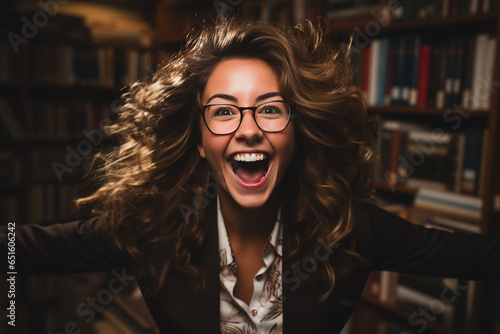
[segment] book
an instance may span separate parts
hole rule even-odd
[[[380,72],[380,67],[379,67],[381,55],[381,43],[380,39],[376,39],[372,41],[370,48],[370,54],[369,52],[370,57],[369,61],[370,63],[369,67],[370,71],[368,77],[368,81],[369,81],[368,85],[367,94],[368,96],[367,101],[369,105],[376,105],[377,103],[378,91],[379,87],[378,83]]]
[[[363,49],[362,54],[363,52],[363,74],[362,87],[361,87],[363,95],[365,99],[365,100],[369,100],[369,94],[371,66],[371,55],[372,51],[370,46],[368,47]]]
[[[455,80],[458,62],[458,42],[456,38],[453,38],[448,41],[447,45],[446,56],[447,59],[445,73],[444,98],[444,107],[450,107],[453,105],[454,95],[454,82]]]
[[[392,47],[394,50],[394,60],[392,73],[393,73],[392,79],[391,94],[391,105],[398,106],[404,105],[403,92],[405,81],[405,64],[406,46],[407,38],[403,36],[392,39]]]
[[[421,108],[425,108],[427,104],[427,100],[429,81],[430,62],[431,52],[431,45],[422,45],[419,60],[418,81],[418,85],[417,83],[418,90],[417,107]]]
[[[488,41],[486,50],[483,52],[485,53],[484,60],[484,70],[482,74],[483,81],[485,86],[483,90],[484,92],[484,96],[485,97],[481,96],[480,101],[479,108],[486,110],[490,108],[491,102],[491,94],[494,90],[492,87],[494,68],[496,48],[496,38],[489,38]]]
[[[483,104],[482,100],[489,99],[489,95],[484,92],[485,87],[484,74],[486,70],[486,62],[487,52],[484,50],[488,50],[489,40],[488,34],[480,34],[476,36],[475,47],[473,70],[471,89],[470,107],[470,109],[480,109]]]
[[[478,224],[481,217],[482,203],[482,199],[478,197],[446,191],[424,188],[420,188],[417,193],[414,199],[414,206],[415,210],[433,215],[440,216],[446,218],[454,219],[475,224]]]
[[[8,102],[4,99],[0,97],[0,124],[2,132],[0,136],[6,139],[21,140],[24,136],[24,132],[20,124],[18,119],[11,108]]]
[[[433,92],[435,95],[435,103],[433,107],[438,108],[445,108],[445,99],[446,79],[448,58],[450,54],[448,45],[444,45],[439,56],[438,63],[438,67],[434,77],[430,80],[436,80],[436,85],[435,89],[437,89]]]
[[[466,136],[465,143],[465,148],[461,179],[461,192],[468,194],[477,194],[479,185],[480,175],[480,167],[483,143],[483,130],[480,128],[468,128],[465,132]]]
[[[400,176],[405,179],[407,186],[411,187],[420,188],[418,184],[419,179],[421,183],[425,182],[424,187],[430,187],[437,188],[443,190],[449,189],[453,187],[454,181],[452,170],[455,160],[454,155],[456,143],[456,136],[449,132],[443,132],[438,136],[431,130],[412,130],[407,133],[407,141],[405,149],[402,151],[401,166],[404,168],[405,174],[400,173]]]
[[[438,93],[440,89],[440,76],[442,69],[445,50],[444,46],[440,44],[433,46],[431,50],[431,59],[428,90],[427,108],[438,108]]]
[[[452,91],[451,100],[448,105],[450,107],[460,104],[461,98],[462,84],[462,80],[464,68],[464,64],[465,42],[466,44],[465,38],[457,38],[456,43],[456,52],[455,71],[453,72],[452,83]]]
[[[409,41],[406,52],[405,69],[405,84],[403,88],[402,94],[404,105],[415,107],[417,105],[418,97],[418,82],[419,64],[421,48],[421,36],[415,36],[410,38],[409,37]]]
[[[476,37],[468,37],[466,41],[465,57],[464,61],[465,65],[463,77],[462,90],[461,104],[467,108],[471,106],[472,85],[473,75],[473,71],[475,60],[474,58],[476,54]]]
[[[376,80],[376,88],[377,86],[375,105],[380,106],[385,105],[386,97],[386,83],[388,75],[389,59],[389,54],[388,56],[389,50],[390,42],[388,38],[382,38],[380,41],[380,54],[378,66],[379,70],[378,76],[378,80]]]

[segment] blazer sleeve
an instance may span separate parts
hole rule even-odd
[[[0,266],[5,268],[5,272],[9,271],[7,258],[8,252],[14,250],[15,263],[14,267],[18,274],[65,274],[81,272],[89,272],[106,271],[124,266],[125,262],[105,236],[103,229],[103,221],[101,216],[90,219],[46,226],[41,226],[32,224],[26,225],[16,225],[14,230],[8,230],[6,226],[0,226],[0,258],[4,260],[0,262]],[[13,246],[12,240],[15,244],[13,248],[8,246]]]
[[[500,281],[500,237],[444,231],[414,224],[382,209],[373,205],[366,205],[357,212],[362,212],[356,230],[356,248],[369,262],[373,270],[383,270],[424,275],[446,277],[454,277],[473,280],[493,280]]]

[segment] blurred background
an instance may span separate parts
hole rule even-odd
[[[325,18],[330,28],[332,42],[343,49],[351,35],[353,39],[351,55],[354,82],[363,90],[370,111],[380,117],[378,164],[375,174],[377,196],[384,207],[418,224],[471,233],[498,234],[500,230],[499,86],[500,78],[500,54],[497,37],[500,32],[500,5],[498,0],[428,0],[422,1],[364,0],[207,0],[94,0],[1,0],[0,9],[0,211],[1,223],[49,225],[88,217],[90,212],[77,212],[74,207],[75,199],[91,192],[96,186],[84,180],[84,175],[94,154],[114,145],[104,134],[102,126],[115,121],[122,94],[136,80],[146,80],[182,46],[186,33],[220,16],[229,15],[267,20],[292,25],[307,19]],[[370,278],[361,302],[343,334],[428,333],[500,333],[500,297],[498,284],[471,282],[440,278],[431,279],[376,271]],[[6,307],[9,303],[7,277],[1,277],[0,333],[157,333],[156,327],[134,282],[127,284],[117,293],[111,293],[108,284],[116,273],[91,273],[61,276],[16,276],[16,327],[9,326]],[[452,291],[452,298],[443,298],[443,291]],[[441,135],[437,141],[433,135],[437,129]]]

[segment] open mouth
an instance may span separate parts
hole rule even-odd
[[[270,161],[266,154],[262,153],[239,153],[234,155],[230,161],[231,166],[234,174],[238,180],[245,184],[257,184],[261,182],[267,174],[269,169]]]

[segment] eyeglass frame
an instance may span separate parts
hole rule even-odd
[[[272,100],[270,101],[266,101],[261,103],[256,106],[252,107],[239,107],[233,104],[227,103],[217,103],[200,106],[199,110],[201,113],[205,124],[207,128],[212,134],[219,135],[226,135],[231,134],[237,131],[241,125],[243,118],[243,110],[252,110],[252,113],[254,121],[257,126],[261,131],[269,133],[276,133],[284,131],[288,126],[292,117],[291,118],[292,111],[291,107],[289,103],[283,100]],[[240,118],[239,123],[235,130],[227,133],[217,133],[213,131],[208,125],[205,116],[205,110],[209,107],[218,105],[223,105],[230,106],[234,107],[239,110],[240,114]],[[289,113],[287,122],[283,129],[276,131],[268,131],[261,128],[256,119],[255,115],[257,108],[265,104],[272,103],[275,102],[280,102],[285,104],[288,108]]]

